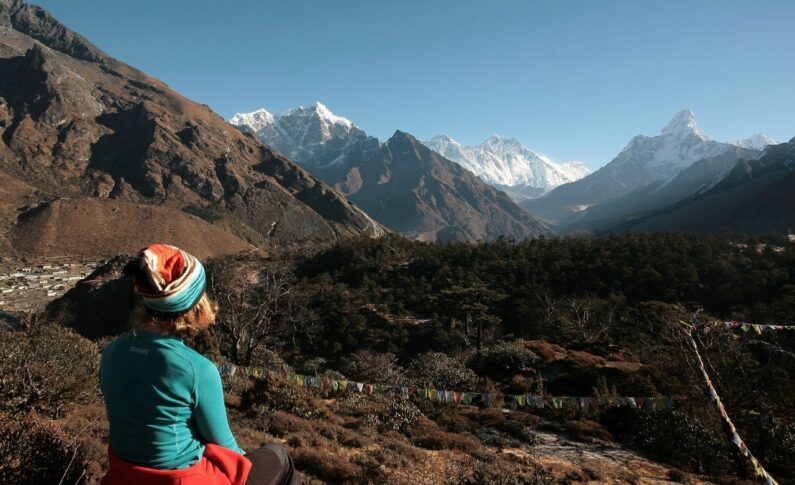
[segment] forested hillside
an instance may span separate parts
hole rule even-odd
[[[736,452],[706,391],[686,332],[692,331],[716,390],[748,448],[781,483],[792,483],[795,442],[795,331],[725,325],[723,321],[792,325],[795,313],[795,247],[783,235],[760,238],[657,234],[588,239],[500,240],[489,244],[421,243],[398,237],[349,240],[320,250],[262,256],[253,252],[209,261],[210,291],[222,306],[217,325],[207,334],[192,336],[189,343],[218,362],[229,362],[253,375],[250,380],[233,372],[225,377],[233,426],[246,444],[276,439],[286,441],[306,475],[330,483],[382,480],[409,483],[412,469],[429,460],[428,450],[440,450],[433,462],[467,483],[628,482],[641,471],[613,472],[605,461],[587,464],[587,456],[610,457],[609,446],[622,446],[671,468],[663,479],[696,483],[698,479],[726,483],[751,474],[750,463]],[[44,316],[21,331],[2,332],[3,359],[3,411],[17,420],[30,410],[59,419],[59,429],[75,431],[88,412],[101,424],[101,402],[92,390],[95,367],[83,365],[114,335],[124,330],[126,282],[114,279],[121,260],[116,260],[52,304]],[[391,393],[402,386],[489,394],[489,402],[443,403],[420,393],[405,400]],[[103,429],[90,424],[91,436],[82,438],[87,467],[101,470]],[[567,436],[580,449],[572,463],[548,443],[551,436]],[[331,382],[373,383],[372,396],[333,389]],[[80,348],[79,360],[70,352],[37,353],[35,343],[46,340],[52,349]],[[55,320],[93,338],[96,343],[50,326]],[[17,360],[30,357],[28,378],[18,375]],[[586,443],[596,443],[602,451],[582,456]],[[74,379],[56,380],[58,369],[68,370]],[[267,371],[307,377],[285,380]]]

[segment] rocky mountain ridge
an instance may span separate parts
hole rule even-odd
[[[494,135],[479,145],[471,147],[462,145],[447,135],[439,135],[429,140],[420,141],[450,160],[458,163],[491,185],[503,190],[517,200],[538,196],[559,185],[577,180],[588,174],[589,170],[579,162],[557,162],[522,145],[518,140]],[[309,167],[316,167],[339,162],[345,157],[344,152],[347,147],[360,142],[369,135],[347,118],[336,115],[320,102],[316,102],[310,106],[290,109],[280,114],[274,114],[263,108],[247,113],[237,113],[230,118],[229,122],[252,133],[279,152]]]
[[[281,155],[275,154],[252,137],[232,128],[207,107],[186,99],[162,83],[106,55],[81,36],[65,28],[45,11],[17,0],[0,0],[0,93],[0,176],[7,181],[7,197],[0,205],[4,235],[13,230],[19,219],[41,204],[65,197],[77,200],[94,197],[188,212],[256,246],[314,241],[329,241],[362,234],[376,236],[383,233],[383,228],[345,198]],[[129,251],[123,240],[115,252]],[[13,247],[5,236],[0,246]],[[180,238],[203,237],[200,229],[198,233]],[[88,240],[85,251],[92,250]]]
[[[316,103],[309,108],[299,107],[274,116],[263,110],[233,116],[230,122],[239,126],[244,131],[257,134],[259,139],[279,152],[288,154],[314,175],[337,189],[382,224],[407,236],[423,240],[450,239],[473,241],[495,239],[502,236],[524,239],[547,233],[545,226],[513,203],[508,196],[484,182],[464,168],[428,148],[409,134],[397,131],[386,143],[368,135],[348,119],[335,115],[322,104]]]
[[[672,179],[666,182],[654,182],[633,191],[623,196],[611,199],[579,212],[565,228],[565,232],[584,230],[599,232],[607,232],[623,226],[626,220],[635,219],[648,212],[673,205],[714,184],[732,170],[738,162],[755,158],[760,155],[757,150],[734,146],[722,154],[697,161],[681,171]]]
[[[251,113],[234,115],[229,121],[233,125],[247,128],[262,141],[280,153],[308,167],[315,167],[333,163],[341,159],[339,152],[366,138],[367,134],[346,118],[333,114],[323,103],[317,102],[309,106],[290,109],[278,115],[271,114],[263,108]]]

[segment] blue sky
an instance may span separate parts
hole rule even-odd
[[[580,159],[593,169],[606,163],[636,134],[656,134],[680,108],[692,108],[703,130],[719,141],[763,132],[782,141],[795,137],[795,28],[795,2],[787,0],[534,1],[506,0],[297,0],[276,2],[257,0],[33,0],[110,54],[162,80],[182,94],[210,106],[223,116],[264,107],[274,112],[320,100],[336,113],[351,119],[368,132],[384,140],[398,128],[423,138],[444,132],[466,144],[476,144],[493,133],[510,136],[558,160]]]

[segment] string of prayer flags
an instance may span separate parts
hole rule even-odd
[[[668,396],[648,397],[604,397],[600,398],[592,397],[566,396],[514,395],[506,395],[506,401],[522,406],[537,408],[550,407],[554,409],[561,409],[566,406],[595,411],[605,407],[628,407],[641,410],[645,409],[650,410],[672,409],[674,405],[674,399]]]
[[[254,367],[244,368],[226,362],[219,365],[219,371],[222,376],[246,376],[279,378],[301,387],[342,392],[351,392],[369,394],[391,394],[407,400],[413,398],[441,403],[470,405],[474,404],[488,407],[503,403],[497,400],[494,393],[465,392],[450,390],[365,383],[341,379],[333,379],[326,377],[308,376],[286,372],[283,368],[278,371],[266,370]],[[674,400],[670,397],[613,397],[551,396],[527,394],[507,394],[504,401],[521,407],[561,409],[565,406],[594,411],[604,407],[629,407],[637,409],[672,409]]]
[[[767,485],[778,485],[778,482],[769,474],[758,460],[753,455],[737,432],[736,428],[730,418],[707,372],[705,364],[698,349],[698,347],[690,332],[686,332],[695,355],[698,366],[706,384],[712,402],[714,402],[722,419],[727,426],[731,433],[731,441],[738,449],[742,456],[746,458],[750,463],[756,478],[764,479]]]
[[[789,326],[777,324],[757,324],[739,321],[715,321],[704,324],[707,330],[714,328],[723,328],[727,330],[734,330],[738,329],[745,333],[752,331],[760,335],[765,331],[776,331],[795,330],[795,326]]]

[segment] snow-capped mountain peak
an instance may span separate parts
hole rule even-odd
[[[291,108],[283,112],[279,117],[314,117],[330,125],[339,125],[348,128],[354,127],[355,126],[352,121],[344,117],[338,116],[329,110],[325,105],[318,101],[317,101],[308,107],[299,106],[298,108]]]
[[[696,121],[694,113],[689,109],[683,109],[676,114],[673,118],[661,131],[661,135],[668,136],[681,139],[690,136],[694,136],[702,140],[710,140],[709,136],[699,127]]]
[[[446,135],[438,135],[422,143],[449,159],[458,163],[488,183],[502,187],[529,187],[535,189],[536,196],[557,186],[581,178],[590,172],[583,165],[577,162],[557,163],[546,156],[523,146],[516,138],[508,138],[495,134],[476,146],[466,146]]]
[[[228,121],[235,126],[245,126],[254,131],[259,139],[279,152],[300,163],[311,165],[326,165],[334,162],[337,158],[329,159],[324,158],[328,153],[324,146],[333,140],[336,147],[349,146],[367,135],[349,119],[336,115],[319,101],[308,107],[302,106],[286,110],[278,115],[272,115],[265,108],[249,113],[237,114]]]
[[[229,121],[232,124],[238,126],[247,126],[256,132],[260,130],[264,127],[273,124],[275,121],[275,116],[264,108],[262,108],[250,113],[237,113],[232,116]]]
[[[634,136],[620,154],[604,167],[607,171],[602,174],[613,178],[615,170],[624,171],[628,170],[647,183],[655,180],[664,181],[670,180],[681,170],[698,160],[715,156],[726,151],[731,145],[714,141],[699,128],[692,111],[687,109],[679,111],[662,131],[660,135],[651,137],[642,135]]]
[[[769,145],[779,144],[776,140],[762,133],[758,133],[748,138],[735,140],[727,142],[733,145],[745,148],[749,148],[758,150],[762,150]]]

